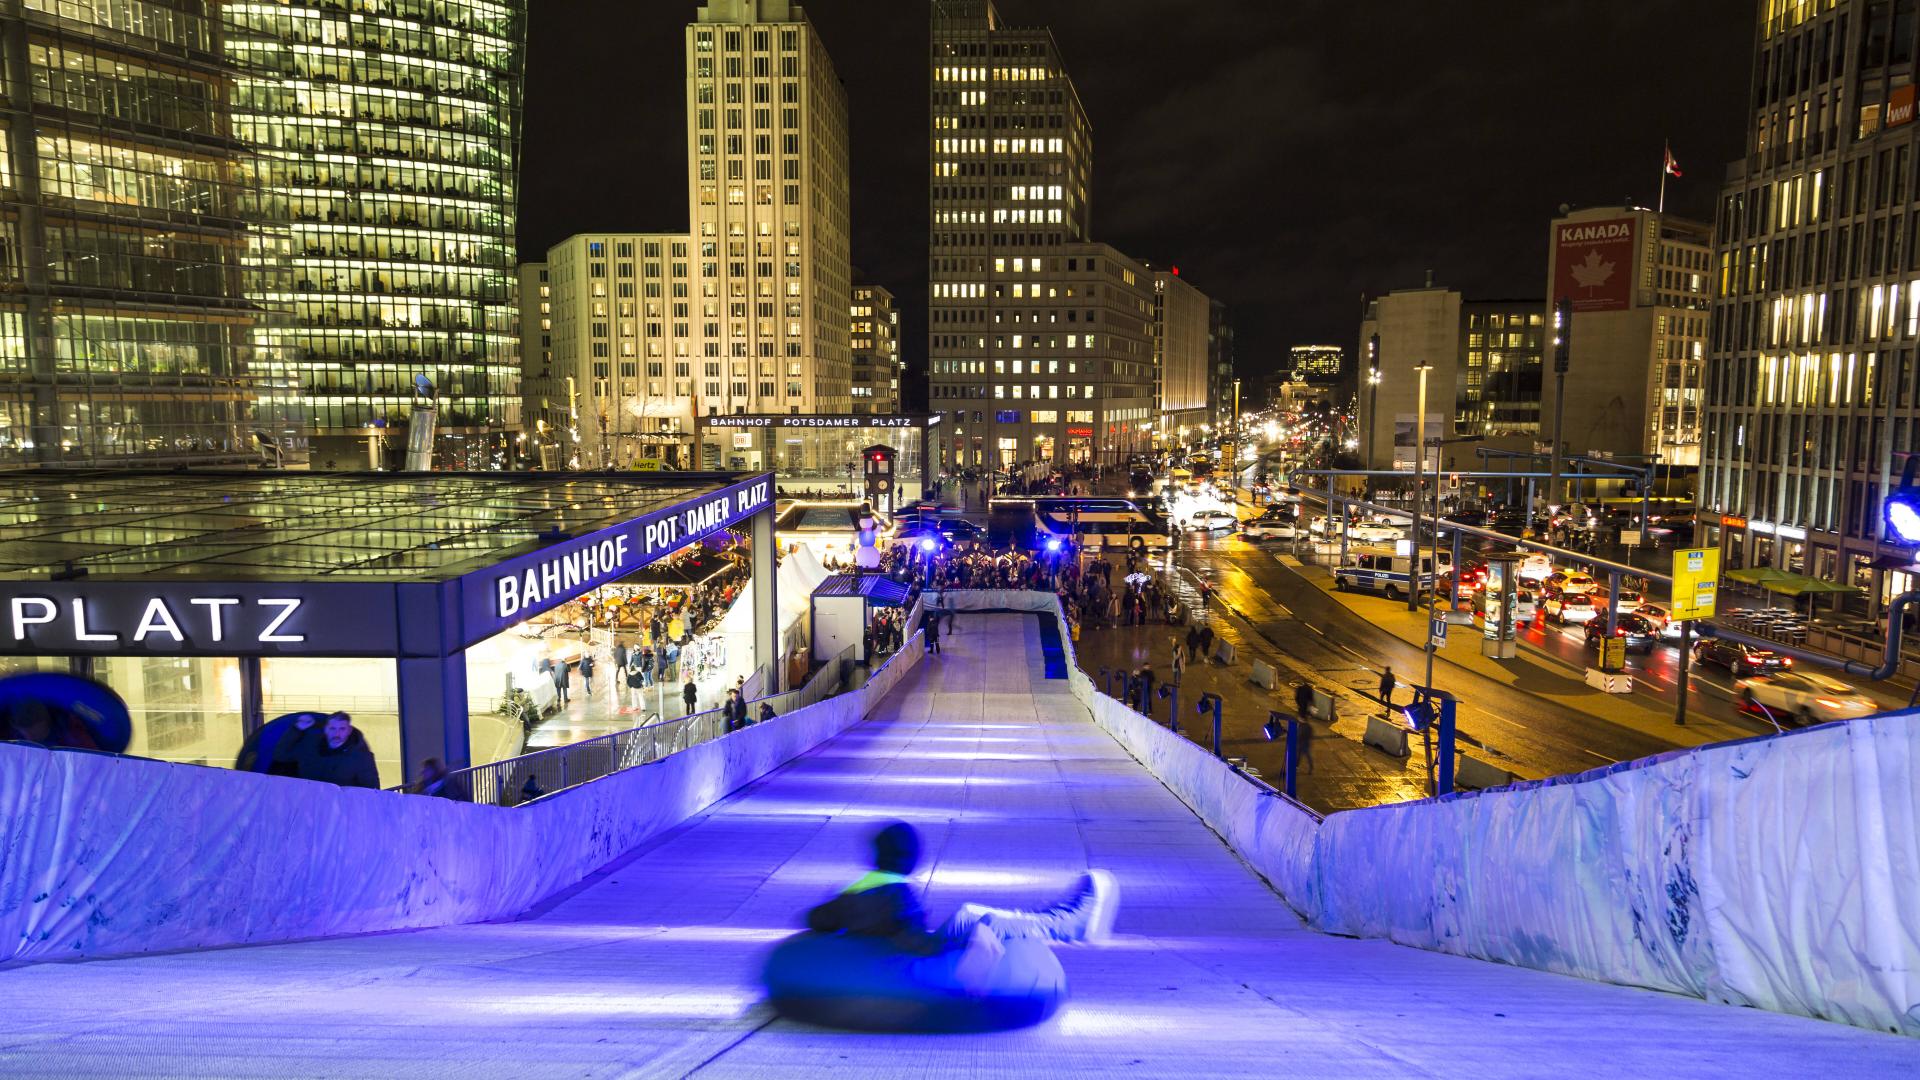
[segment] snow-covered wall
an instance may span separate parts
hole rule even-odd
[[[919,661],[922,651],[912,640],[860,689],[515,809],[507,809],[147,760],[0,744],[0,962],[83,958],[434,926],[512,917],[859,721]]]

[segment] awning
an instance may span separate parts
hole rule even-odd
[[[910,591],[908,586],[878,574],[845,575],[828,576],[813,592],[813,597],[863,595],[871,606],[892,607],[905,606]]]
[[[1851,593],[1860,592],[1856,587],[1815,577],[1778,570],[1770,567],[1751,567],[1726,572],[1725,577],[1730,580],[1756,585],[1770,592],[1791,596]]]

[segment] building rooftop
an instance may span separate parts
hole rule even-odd
[[[611,474],[554,473],[428,474],[114,470],[22,472],[0,477],[0,578],[40,578],[80,569],[90,578],[196,578],[220,580],[438,581],[450,579],[543,546],[543,537],[583,535],[715,491],[743,477],[733,473]]]

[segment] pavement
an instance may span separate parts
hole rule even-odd
[[[1913,1041],[1844,1026],[1312,932],[1187,809],[1096,726],[1062,681],[1036,678],[1037,624],[1030,616],[972,616],[864,722],[553,899],[521,921],[122,960],[32,966],[0,972],[10,1000],[0,1024],[0,1077],[504,1077],[1011,1077],[1385,1077],[1900,1076],[1920,1071]],[[1110,867],[1122,888],[1114,939],[1102,946],[1061,949],[1073,999],[1046,1025],[1001,1035],[857,1035],[780,1020],[761,1001],[755,977],[766,948],[796,928],[801,912],[862,872],[862,852],[878,823],[895,817],[917,822],[925,838],[927,904],[937,919],[964,900],[1034,905],[1052,901],[1088,866]]]

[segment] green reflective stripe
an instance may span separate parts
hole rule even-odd
[[[843,895],[854,894],[894,884],[904,883],[907,879],[904,875],[875,870],[865,874],[843,890]]]

